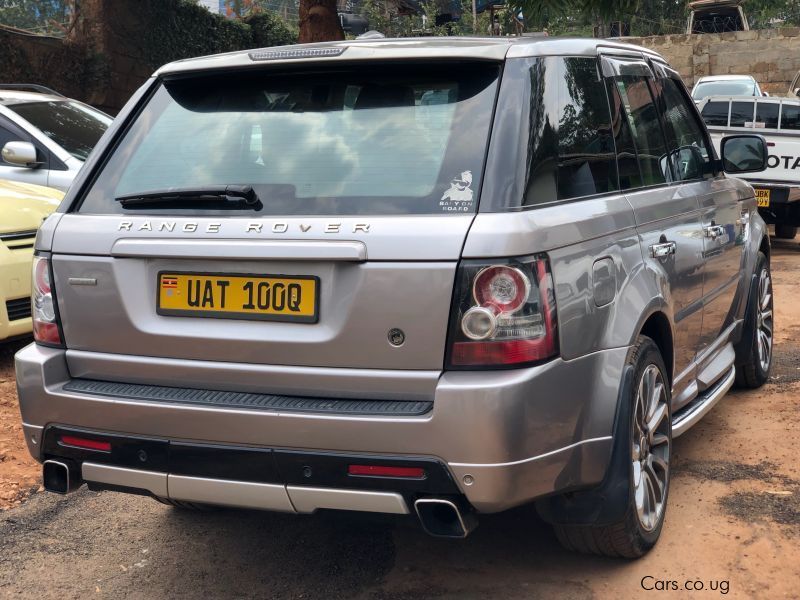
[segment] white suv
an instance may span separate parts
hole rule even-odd
[[[23,84],[0,84],[0,178],[51,187],[66,191],[91,151],[112,121],[111,117],[83,103],[70,99],[42,86]]]

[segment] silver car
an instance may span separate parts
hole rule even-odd
[[[111,117],[93,107],[69,98],[42,86],[26,84],[0,84],[0,179],[30,183],[66,191],[90,153],[112,121]]]
[[[757,134],[724,139],[719,160],[685,86],[660,56],[642,48],[596,40],[427,39],[355,41],[248,51],[174,63],[161,68],[131,99],[37,238],[33,293],[36,342],[16,354],[20,404],[29,450],[44,466],[45,488],[65,494],[79,486],[142,493],[178,506],[218,505],[303,513],[333,509],[416,515],[429,534],[463,538],[480,516],[533,502],[567,547],[615,556],[640,557],[657,542],[664,520],[669,487],[672,440],[697,422],[735,384],[755,388],[767,381],[772,357],[773,324],[768,237],[750,186],[723,173],[763,170],[767,145]]]

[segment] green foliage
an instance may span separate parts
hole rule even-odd
[[[139,10],[143,18],[142,30],[144,59],[150,67],[155,68],[174,60],[243,49],[293,43],[296,39],[296,33],[289,29],[280,18],[268,13],[255,13],[243,20],[231,20],[212,13],[192,0],[141,0]]]

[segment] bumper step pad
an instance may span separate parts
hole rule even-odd
[[[84,379],[74,379],[63,385],[65,391],[127,399],[171,403],[182,403],[224,408],[247,409],[280,412],[304,412],[357,415],[404,416],[416,416],[425,414],[432,409],[433,403],[429,401],[414,401],[335,399],[285,396],[268,394],[211,390],[99,381]]]

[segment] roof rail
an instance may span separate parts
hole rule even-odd
[[[8,83],[10,84],[0,83],[0,90],[26,90],[53,95],[64,97],[63,94],[44,86],[36,84],[26,84]]]

